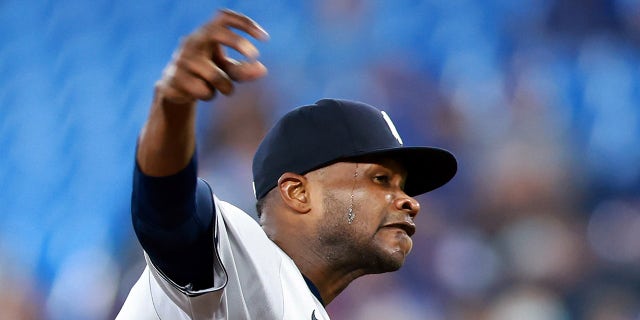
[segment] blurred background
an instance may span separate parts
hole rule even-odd
[[[241,85],[234,96],[201,105],[198,132],[202,176],[213,182],[216,194],[255,215],[249,164],[258,142],[274,120],[291,108],[327,97],[351,98],[377,105],[391,115],[406,144],[432,144],[451,150],[459,158],[459,173],[449,185],[421,197],[422,207],[413,251],[403,269],[393,274],[365,276],[352,284],[327,310],[334,319],[534,319],[640,320],[640,0],[460,0],[176,1],[162,0],[30,1],[2,0],[0,8],[0,319],[113,319],[145,264],[130,222],[129,203],[136,136],[147,114],[154,85],[180,38],[208,19],[221,6],[243,12],[261,23],[271,34],[271,41],[258,44],[270,76],[258,82]]]

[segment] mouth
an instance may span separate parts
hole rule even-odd
[[[403,222],[398,222],[389,224],[384,226],[384,227],[391,228],[397,228],[403,230],[410,238],[414,233],[415,235],[416,228],[414,223],[409,221],[401,221]]]

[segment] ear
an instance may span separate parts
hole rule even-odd
[[[304,176],[289,172],[282,174],[278,181],[278,186],[281,199],[288,207],[297,212],[302,213],[308,213],[311,209],[308,186],[308,181]]]

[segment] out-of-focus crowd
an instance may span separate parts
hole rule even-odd
[[[133,235],[128,208],[136,136],[146,116],[154,83],[181,37],[223,6],[245,13],[260,22],[271,34],[270,42],[257,44],[270,76],[255,83],[241,85],[234,96],[201,104],[198,130],[200,174],[212,183],[217,196],[255,213],[250,170],[253,153],[263,134],[278,117],[293,107],[327,97],[357,99],[379,106],[390,114],[406,144],[432,144],[451,150],[459,159],[459,173],[449,185],[419,198],[422,205],[413,251],[402,269],[395,273],[366,276],[356,281],[327,308],[334,319],[612,320],[640,318],[640,2],[632,0],[491,0],[487,1],[453,0],[366,1],[362,0],[205,2],[139,1],[54,2],[3,1],[0,5],[0,147],[0,319],[113,319],[144,266],[141,249]]]

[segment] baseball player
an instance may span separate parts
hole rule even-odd
[[[238,13],[223,9],[209,22],[185,38],[157,84],[149,116],[138,141],[132,198],[132,217],[134,229],[144,250],[147,266],[131,291],[116,319],[330,319],[324,308],[355,279],[363,275],[393,271],[401,267],[412,247],[411,236],[415,233],[414,217],[419,213],[419,203],[412,197],[442,186],[454,176],[457,166],[455,158],[445,150],[429,147],[405,147],[387,114],[365,103],[329,98],[294,109],[277,122],[262,141],[254,157],[253,172],[259,222],[232,205],[217,198],[207,182],[196,177],[197,161],[195,138],[196,101],[213,99],[215,93],[232,94],[236,82],[250,81],[266,76],[266,67],[257,61],[258,51],[252,43],[232,30],[238,30],[263,41],[269,36],[257,23]],[[224,54],[229,47],[246,56],[246,61],[236,62]]]

